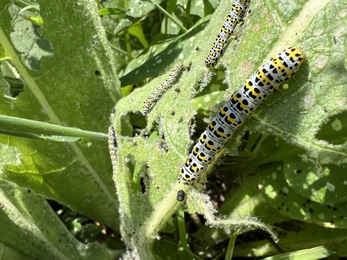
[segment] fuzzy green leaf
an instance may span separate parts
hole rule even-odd
[[[346,26],[346,12],[344,1],[299,1],[277,1],[273,3],[265,3],[261,1],[251,1],[250,8],[252,12],[246,16],[244,23],[235,30],[237,41],[231,40],[215,70],[217,77],[205,68],[204,60],[213,41],[229,10],[230,2],[222,1],[204,31],[198,30],[192,36],[189,31],[181,37],[180,45],[172,45],[169,49],[170,53],[183,53],[179,58],[187,68],[173,87],[151,110],[148,116],[146,131],[160,131],[156,143],[147,139],[144,131],[139,135],[132,134],[125,136],[122,133],[125,115],[142,110],[143,102],[164,79],[165,75],[158,77],[119,102],[113,121],[119,134],[119,165],[116,183],[119,194],[128,246],[136,248],[142,257],[149,257],[151,253],[147,246],[162,224],[175,209],[177,205],[175,198],[178,189],[186,190],[188,211],[203,213],[205,201],[191,198],[197,198],[191,190],[177,183],[179,172],[193,143],[207,125],[201,120],[204,115],[216,115],[217,102],[225,102],[262,63],[273,55],[291,46],[301,47],[306,52],[306,59],[301,69],[290,80],[285,83],[280,93],[276,93],[250,117],[242,128],[237,130],[232,141],[226,147],[225,151],[236,155],[241,136],[248,130],[272,134],[298,149],[294,150],[297,160],[301,160],[298,151],[303,151],[306,157],[320,165],[335,164],[333,169],[340,168],[335,174],[341,176],[347,157],[346,144],[334,145],[316,140],[315,136],[326,118],[346,110],[347,93],[344,87],[347,83],[347,74],[344,67],[345,51],[344,47]],[[168,60],[172,60],[167,50],[155,54],[151,61],[145,58],[147,66],[132,68],[134,75],[150,75],[152,69],[159,65],[169,71]],[[144,193],[134,192],[131,187],[134,166],[143,165]],[[276,161],[286,162],[285,154],[269,154],[268,158],[257,158],[249,165],[243,163],[244,171],[250,170],[259,165]],[[324,225],[331,219],[322,219],[315,210],[314,219]],[[254,213],[254,207],[243,208],[242,217]],[[281,175],[283,182],[272,180],[282,186],[291,180],[285,180],[285,173],[281,167]],[[221,73],[223,73],[229,88],[221,87]],[[210,88],[211,92],[201,91],[208,85],[214,84],[218,87]],[[191,142],[191,133],[194,126],[198,133]],[[345,217],[335,223],[340,227],[344,227]],[[295,180],[295,185],[289,188],[299,191],[302,187],[296,186],[299,180]],[[277,203],[273,197],[266,197],[269,204]],[[144,64],[141,55],[133,64]],[[141,210],[141,219],[137,218],[135,213]],[[294,213],[289,216],[301,219],[299,215]],[[261,216],[267,219],[266,212],[262,210]],[[324,203],[333,202],[327,197]],[[285,203],[293,203],[292,198]],[[131,235],[132,230],[137,230],[135,234]],[[266,187],[275,184],[266,183]],[[236,169],[242,167],[235,164]],[[259,192],[254,196],[262,196]],[[220,100],[224,94],[224,101]]]
[[[0,102],[0,110],[3,115],[28,119],[96,132],[104,137],[98,140],[85,136],[77,143],[56,142],[58,137],[49,138],[43,141],[4,135],[0,136],[1,148],[1,179],[3,183],[9,183],[2,188],[2,195],[8,197],[11,193],[8,187],[14,186],[13,191],[18,192],[28,189],[33,191],[32,200],[22,200],[20,207],[31,209],[19,219],[13,219],[11,225],[2,225],[0,240],[13,247],[25,251],[36,258],[77,259],[83,255],[88,259],[95,259],[95,255],[108,258],[116,255],[104,246],[96,245],[89,248],[80,245],[58,219],[43,198],[47,198],[68,206],[72,210],[85,214],[90,218],[116,230],[119,228],[118,213],[118,203],[114,186],[111,179],[111,167],[105,134],[109,125],[109,114],[116,101],[120,98],[119,85],[112,55],[94,0],[86,0],[75,2],[55,2],[39,1],[41,15],[45,24],[40,28],[17,14],[21,10],[8,0],[2,9],[0,16],[0,43],[9,56],[8,61],[24,83],[25,88],[13,96],[7,91],[7,102]],[[26,228],[20,225],[26,221],[30,221],[35,230],[29,228],[25,235],[18,233],[17,238],[13,233],[12,228]],[[1,90],[14,87],[1,76]],[[37,135],[48,130],[37,123]],[[31,207],[34,200],[40,200],[39,208]],[[20,212],[24,210],[14,203],[12,209]],[[60,241],[60,236],[69,237],[70,242]],[[2,224],[7,219],[6,214],[1,214]],[[37,237],[36,228],[42,234]],[[19,239],[24,240],[18,244]]]

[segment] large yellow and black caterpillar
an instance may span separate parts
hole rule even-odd
[[[300,67],[304,59],[305,55],[303,51],[298,48],[293,47],[285,50],[274,56],[257,70],[245,83],[241,88],[233,93],[231,99],[220,108],[219,112],[211,121],[206,129],[201,135],[199,140],[195,145],[180,172],[180,182],[186,185],[192,185],[199,176],[207,167],[212,161],[217,153],[222,149],[224,145],[232,136],[234,131],[242,125],[247,117],[252,114],[259,104],[267,99],[267,98],[273,91],[278,89],[281,84],[292,76]]]

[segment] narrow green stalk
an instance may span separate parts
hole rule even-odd
[[[238,234],[241,229],[240,227],[239,229],[238,229],[234,232],[233,233],[229,241],[226,253],[225,260],[231,260],[232,258],[234,248],[236,239]]]
[[[4,133],[15,135],[17,136],[30,137],[30,135],[42,137],[37,139],[44,139],[46,134],[47,138],[53,135],[70,137],[85,138],[103,141],[107,141],[107,134],[88,131],[83,130],[76,128],[68,127],[47,123],[21,118],[8,116],[4,115],[0,115],[0,131]]]
[[[171,20],[180,28],[181,28],[184,33],[188,31],[187,30],[183,25],[181,25],[180,21],[176,19],[176,18],[171,15],[164,9],[159,5],[151,1],[150,2],[157,8],[166,16]]]
[[[201,258],[192,252],[188,244],[186,236],[187,232],[186,232],[184,215],[184,211],[181,209],[177,211],[177,223],[179,235],[181,243],[182,246],[185,251],[194,258],[200,260],[201,260]]]

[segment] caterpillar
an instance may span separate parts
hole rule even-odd
[[[250,1],[251,0],[235,0],[232,5],[231,10],[228,14],[226,19],[214,41],[210,50],[205,60],[206,67],[210,67],[216,64],[219,57],[223,50],[223,48],[230,36],[233,32],[236,26],[242,19],[244,15],[246,9]]]
[[[211,121],[205,130],[201,135],[199,141],[196,143],[181,170],[179,181],[186,185],[192,185],[194,182],[213,160],[215,155],[222,149],[224,145],[232,136],[234,131],[242,125],[247,117],[252,114],[259,104],[267,99],[268,95],[279,88],[282,83],[293,75],[299,68],[304,60],[305,56],[304,52],[298,48],[293,47],[285,50],[274,56],[257,70],[244,84],[241,89],[234,92],[230,100],[221,107],[217,115]]]
[[[179,201],[183,201],[185,198],[186,193],[182,190],[179,190],[177,193],[176,200]]]
[[[179,61],[170,71],[168,76],[153,92],[144,102],[143,107],[143,114],[146,115],[148,114],[149,110],[153,103],[157,101],[165,92],[167,90],[172,87],[173,84],[176,80],[183,68],[183,64]]]
[[[112,164],[112,170],[114,176],[117,172],[117,148],[116,137],[116,133],[114,127],[111,125],[108,129],[108,146]]]

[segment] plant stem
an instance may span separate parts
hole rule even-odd
[[[17,133],[16,136],[22,136],[29,137],[25,135],[32,134],[37,136],[39,135],[45,135],[49,136],[53,135],[74,137],[85,138],[97,140],[107,141],[107,134],[101,133],[82,130],[77,128],[61,126],[43,122],[21,118],[8,116],[4,115],[0,115],[0,130],[4,133],[10,134]],[[38,139],[44,139],[44,136],[43,137]]]

